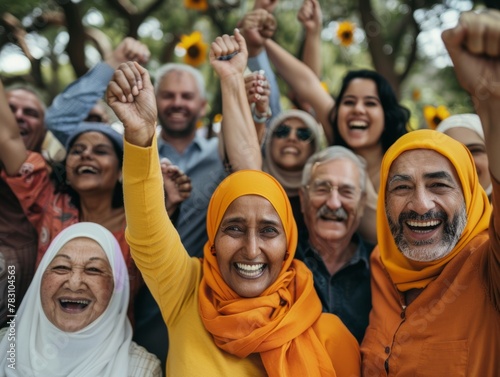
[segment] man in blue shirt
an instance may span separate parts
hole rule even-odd
[[[356,232],[362,216],[366,198],[366,164],[361,158],[348,149],[340,146],[332,146],[321,151],[310,157],[303,170],[302,182],[303,186],[299,192],[306,231],[299,230],[299,244],[296,257],[304,262],[312,271],[316,290],[322,302],[324,311],[337,314],[360,343],[364,335],[371,306],[369,256],[374,246],[364,242]]]

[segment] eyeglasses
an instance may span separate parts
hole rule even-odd
[[[334,185],[330,182],[326,181],[319,182],[314,182],[310,185],[305,186],[310,193],[311,197],[324,199],[330,196],[333,191],[337,189],[339,196],[347,200],[351,200],[355,199],[357,194],[360,191],[354,187],[350,185],[345,185],[337,186],[339,185]]]
[[[288,138],[293,128],[285,124],[280,124],[282,125],[277,126],[273,132],[273,137],[280,138]],[[302,141],[309,141],[312,139],[313,135],[312,130],[306,127],[302,127],[300,128],[294,129],[297,138]]]

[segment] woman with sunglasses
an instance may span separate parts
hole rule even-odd
[[[292,109],[284,111],[274,118],[269,125],[263,145],[263,161],[262,170],[272,175],[278,180],[285,190],[291,203],[295,219],[299,229],[305,229],[305,225],[300,206],[300,201],[298,192],[301,185],[302,173],[305,164],[309,157],[321,149],[321,130],[320,126],[312,116],[305,111]]]

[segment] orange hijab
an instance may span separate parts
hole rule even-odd
[[[205,327],[212,335],[217,346],[228,353],[244,358],[253,353],[260,353],[265,369],[269,376],[277,377],[296,376],[336,376],[335,371],[328,353],[312,327],[323,315],[320,301],[314,289],[312,275],[308,268],[301,262],[294,259],[297,242],[297,230],[291,207],[284,189],[273,177],[261,171],[251,170],[244,170],[232,174],[222,181],[212,196],[207,213],[207,224],[208,240],[204,247],[203,274],[199,292],[199,300],[200,314]],[[284,261],[278,279],[258,297],[250,298],[243,298],[236,294],[225,282],[220,273],[215,255],[210,252],[218,229],[227,208],[234,200],[245,195],[259,195],[270,201],[281,219],[286,234],[288,256]],[[332,333],[333,326],[324,325],[315,328]]]
[[[488,228],[491,214],[491,207],[487,195],[480,185],[472,156],[465,146],[445,134],[432,130],[417,130],[404,135],[393,144],[386,153],[382,162],[381,171],[380,188],[378,197],[377,218],[377,228],[378,246],[382,261],[393,281],[401,292],[414,288],[424,288],[439,275],[448,262],[454,258],[473,238]],[[386,184],[390,167],[396,158],[404,152],[416,149],[428,149],[436,151],[448,159],[455,168],[461,184],[465,201],[467,220],[467,224],[456,246],[449,254],[438,260],[429,262],[417,262],[409,260],[400,252],[395,243],[389,227],[385,209]]]

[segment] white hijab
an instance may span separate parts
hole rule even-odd
[[[132,336],[132,328],[127,316],[127,310],[129,299],[129,285],[127,269],[118,243],[113,235],[105,228],[95,223],[81,222],[64,229],[53,241],[43,257],[15,318],[15,369],[9,368],[11,362],[7,360],[12,341],[8,339],[9,331],[0,343],[0,375],[25,377],[32,376],[87,376],[91,377],[112,376],[123,377],[128,375],[129,348]],[[114,290],[107,308],[100,317],[83,329],[72,333],[60,330],[48,320],[42,308],[40,290],[42,275],[58,251],[69,241],[78,237],[85,237],[94,240],[101,245],[110,263],[114,279]]]

